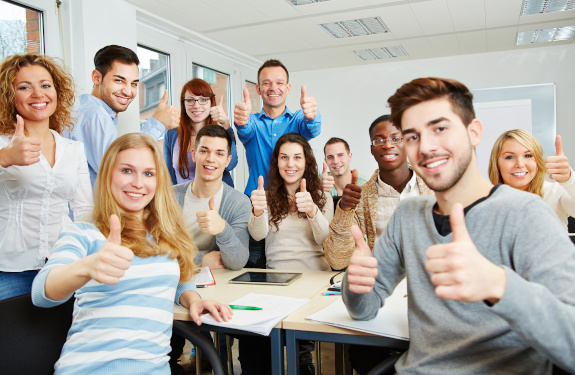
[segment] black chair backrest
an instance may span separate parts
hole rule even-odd
[[[54,364],[58,359],[72,321],[74,298],[61,305],[51,308],[40,308],[33,305],[30,294],[23,295],[0,301],[0,373],[14,375],[23,374],[30,374],[41,375],[54,373]]]

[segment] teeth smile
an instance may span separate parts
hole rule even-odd
[[[145,194],[135,193],[128,193],[130,192],[126,193],[127,195],[132,197],[139,198],[143,196]]]
[[[210,166],[204,166],[205,169],[211,170],[215,170],[217,168]]]
[[[286,174],[290,175],[293,175],[297,173],[297,171],[286,171],[285,170]]]
[[[396,155],[383,155],[383,158],[386,159],[390,160],[395,158],[398,156]]]
[[[511,175],[515,176],[522,177],[526,175],[527,175],[528,172],[514,172],[516,173],[511,173]]]
[[[443,159],[436,162],[431,163],[426,165],[425,167],[429,169],[432,168],[434,168],[441,165],[446,163],[447,161],[447,159]]]
[[[45,108],[47,105],[47,103],[34,103],[29,105],[33,106],[32,107],[37,109],[41,108]]]

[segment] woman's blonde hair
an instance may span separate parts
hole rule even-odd
[[[15,90],[13,84],[16,75],[22,67],[31,66],[40,66],[46,69],[51,75],[57,96],[57,104],[55,112],[50,116],[49,123],[49,128],[61,134],[66,127],[71,127],[71,113],[74,107],[75,91],[74,80],[67,70],[53,58],[44,55],[28,54],[23,55],[14,55],[7,58],[0,64],[0,134],[5,135],[12,135],[15,130],[17,110],[15,104]]]
[[[504,182],[499,169],[498,160],[505,142],[513,139],[529,150],[536,162],[537,168],[537,172],[528,187],[527,191],[541,196],[546,172],[545,163],[543,157],[543,151],[540,143],[534,136],[525,130],[521,129],[515,129],[503,133],[496,141],[493,147],[490,158],[488,170],[491,183],[496,184],[503,184]]]
[[[95,186],[95,205],[93,216],[95,224],[104,236],[108,237],[110,230],[110,216],[115,213],[120,219],[122,230],[121,234],[122,246],[129,247],[138,257],[147,257],[157,255],[169,254],[170,258],[177,258],[180,268],[180,281],[185,282],[191,279],[196,268],[193,259],[198,252],[185,226],[182,211],[174,196],[170,176],[160,150],[153,139],[149,136],[136,133],[132,133],[121,136],[110,145],[102,158]],[[111,180],[117,156],[120,152],[131,148],[138,149],[149,149],[152,153],[155,161],[157,183],[154,197],[144,209],[143,220],[140,220],[134,215],[123,212],[113,197],[111,189]],[[151,243],[147,237],[148,232],[154,239],[156,243]]]

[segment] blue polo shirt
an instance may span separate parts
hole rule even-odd
[[[300,134],[309,141],[320,134],[321,130],[321,116],[319,111],[314,119],[306,119],[301,109],[293,113],[286,107],[283,113],[274,120],[266,114],[263,109],[260,113],[250,115],[248,123],[243,126],[235,125],[238,133],[238,137],[243,144],[246,151],[246,155],[249,172],[249,177],[244,193],[251,197],[251,192],[257,189],[258,185],[258,176],[262,175],[267,185],[267,178],[271,157],[277,141],[282,135],[292,132]]]

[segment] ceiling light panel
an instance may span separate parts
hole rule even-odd
[[[311,4],[328,1],[330,0],[286,0],[290,3],[295,6]]]
[[[374,48],[358,50],[354,50],[353,53],[361,59],[365,61],[370,60],[375,60],[402,57],[408,56],[404,49],[400,46],[389,46],[391,47],[378,48]]]
[[[517,34],[517,38],[516,45],[524,45],[538,43],[550,42],[568,40],[573,38],[575,34],[575,26],[569,26],[567,27],[553,28],[528,31],[520,32]]]
[[[334,22],[330,23],[320,24],[321,27],[333,37],[338,39],[341,38],[354,37],[378,34],[383,34],[389,32],[389,30],[380,17],[375,17],[371,18],[367,18],[352,20]]]
[[[572,10],[575,9],[575,0],[523,0],[521,16],[549,13]]]

